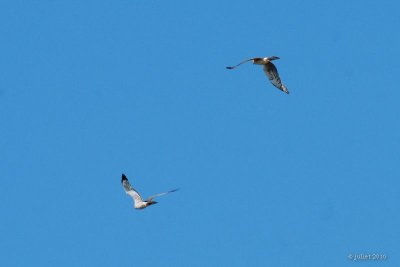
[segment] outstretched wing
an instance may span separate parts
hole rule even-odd
[[[225,68],[229,69],[233,69],[244,63],[246,63],[246,62],[254,60],[254,58],[250,58],[252,59],[248,59],[244,61],[243,61],[238,64],[234,66],[229,66]]]
[[[278,73],[277,69],[273,63],[269,62],[268,63],[264,65],[263,69],[265,73],[273,85],[284,92],[288,94],[289,94],[289,92],[285,86],[282,83]]]
[[[121,182],[126,193],[126,194],[130,195],[133,199],[136,205],[137,202],[138,203],[143,202],[142,198],[141,197],[137,191],[131,186],[127,178],[123,173],[122,176]]]
[[[165,192],[161,193],[148,197],[146,201],[150,201],[155,198],[161,196],[174,192],[180,189],[177,189],[179,188],[175,189]]]

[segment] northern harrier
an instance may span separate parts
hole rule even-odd
[[[275,56],[271,56],[273,57],[259,58],[253,58],[243,61],[238,64],[234,66],[225,67],[228,69],[233,69],[244,63],[248,62],[249,61],[253,61],[253,64],[262,65],[263,65],[263,69],[265,73],[273,85],[282,91],[288,94],[289,94],[289,92],[285,85],[283,85],[279,76],[277,69],[273,63],[271,61],[279,59],[279,57]]]
[[[123,173],[122,176],[121,182],[126,193],[132,197],[134,201],[134,208],[137,209],[143,209],[151,205],[158,203],[159,202],[154,201],[153,199],[160,196],[173,192],[177,191],[178,189],[171,190],[167,192],[162,193],[151,196],[145,200],[143,200],[139,193],[131,186],[127,178]]]

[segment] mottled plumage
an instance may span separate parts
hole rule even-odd
[[[234,69],[240,65],[247,62],[252,61],[253,61],[253,64],[259,65],[263,65],[263,68],[264,72],[267,76],[273,85],[282,91],[288,94],[289,94],[289,92],[285,85],[282,83],[278,73],[277,69],[273,63],[271,61],[279,59],[279,57],[273,56],[272,57],[260,58],[253,58],[245,60],[234,66],[225,67],[228,69]]]

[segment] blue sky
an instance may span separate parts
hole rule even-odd
[[[400,132],[398,76],[400,51],[398,3],[388,0],[384,5],[374,1],[335,1],[331,2],[303,1],[101,1],[3,1],[0,5],[1,52],[0,103],[0,204],[1,212],[0,265],[5,266],[339,266],[359,265],[346,257],[350,254],[385,254],[389,259],[380,262],[364,261],[365,266],[399,266],[400,215],[399,210],[399,171]],[[233,71],[224,69],[249,57],[280,56],[276,63],[282,79],[292,94],[286,95],[269,84],[260,67],[247,64]],[[133,185],[145,196],[179,187],[180,191],[159,199],[159,204],[142,211],[134,210],[120,183],[121,173],[125,173]]]

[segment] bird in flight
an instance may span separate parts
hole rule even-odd
[[[285,85],[283,84],[282,83],[278,73],[277,69],[273,63],[271,61],[279,59],[279,57],[275,56],[271,56],[273,57],[257,58],[253,58],[245,60],[234,66],[229,66],[225,68],[230,69],[234,69],[240,65],[249,61],[253,61],[253,64],[262,65],[263,65],[263,69],[265,73],[273,85],[282,91],[288,94],[289,94],[289,92]]]
[[[134,201],[134,208],[137,209],[143,209],[151,205],[158,203],[159,202],[154,201],[153,199],[160,196],[173,192],[177,191],[178,189],[171,190],[163,193],[161,193],[151,196],[145,200],[143,200],[139,193],[131,186],[125,174],[122,174],[122,177],[121,182],[126,193],[132,197]]]

